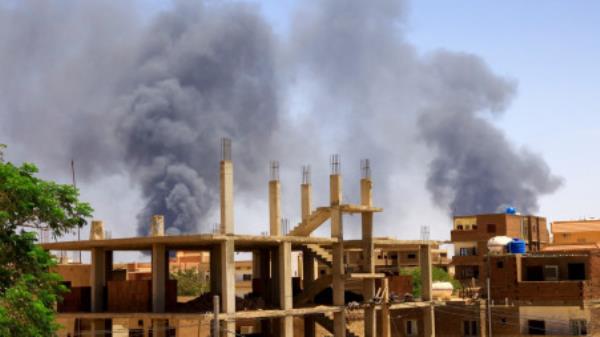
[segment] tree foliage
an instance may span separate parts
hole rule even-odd
[[[43,180],[36,177],[37,169],[33,164],[26,163],[20,166],[4,162],[2,156],[2,147],[0,147],[0,336],[38,336],[42,337],[54,336],[58,326],[54,320],[54,306],[60,295],[66,288],[62,285],[60,275],[48,271],[56,263],[52,256],[36,245],[36,234],[23,230],[29,228],[45,228],[55,236],[61,235],[85,224],[92,211],[89,205],[78,200],[78,191],[73,187]]]
[[[408,275],[412,276],[413,296],[420,299],[421,293],[421,269],[417,267],[413,268],[405,268],[401,270],[401,275]],[[432,281],[449,282],[453,284],[455,290],[460,287],[460,283],[449,275],[446,271],[438,267],[433,267],[432,272]]]
[[[197,270],[198,269],[193,268],[193,269],[178,270],[173,273],[171,273],[171,277],[177,281],[177,292],[179,296],[198,296],[208,291],[209,286],[204,273]]]

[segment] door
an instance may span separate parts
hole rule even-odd
[[[585,264],[583,263],[569,263],[568,266],[568,279],[571,280],[584,280],[586,279],[585,274]]]
[[[541,320],[529,320],[528,323],[528,331],[530,335],[545,335],[545,321]]]

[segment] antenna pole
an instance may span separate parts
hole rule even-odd
[[[75,169],[75,165],[74,160],[71,160],[72,181],[72,184],[74,188],[77,188],[76,179]],[[82,259],[82,253],[80,249],[78,252],[78,263],[80,263],[81,265]],[[78,227],[77,230],[77,240],[79,241],[81,240],[80,233],[80,227]]]

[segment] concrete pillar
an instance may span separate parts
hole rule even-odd
[[[387,278],[382,279],[383,295],[383,306],[381,312],[381,327],[382,337],[391,337],[390,313],[389,306],[389,283]]]
[[[91,294],[91,312],[101,312],[105,310],[104,303],[104,298],[107,276],[107,272],[109,268],[109,264],[112,260],[112,251],[106,251],[102,248],[93,248],[91,251],[91,270],[90,274]],[[109,257],[107,260],[107,254]]]
[[[303,259],[302,261],[303,271],[303,286],[304,290],[308,289],[314,281],[316,279],[317,271],[315,267],[315,259],[305,250],[302,255]],[[314,316],[306,315],[304,317],[304,337],[316,337],[316,328]]]
[[[312,210],[311,211],[312,188],[311,184],[306,183],[301,185],[301,218],[304,223],[305,220],[306,222],[309,217]]]
[[[91,322],[91,327],[90,336],[97,337],[104,337],[108,335],[106,331],[112,331],[112,323],[110,319],[92,319]],[[109,335],[112,336],[112,334]]]
[[[432,270],[431,251],[431,247],[428,243],[420,246],[419,253],[419,260],[421,272],[421,295],[422,301],[432,301]],[[435,336],[435,318],[433,305],[423,308],[424,337],[428,337]]]
[[[220,179],[221,185],[220,187],[221,215],[220,234],[234,234],[234,214],[233,203],[234,199],[233,172],[233,164],[231,160],[222,160],[220,164]]]
[[[152,294],[153,312],[158,313],[162,313],[166,311],[166,282],[168,278],[168,260],[166,248],[164,244],[154,244],[152,248]]]
[[[362,252],[363,256],[362,271],[365,273],[375,273],[374,247],[373,238],[373,213],[361,213],[362,233]],[[374,306],[369,306],[365,311],[364,337],[374,337],[376,334],[376,314]],[[368,178],[364,178],[360,180],[361,205],[368,206],[372,206],[372,181]],[[363,292],[364,300],[368,303],[372,301],[375,295],[375,280],[370,278],[363,280]]]
[[[342,180],[341,175],[337,174],[333,174],[331,175],[330,176],[330,202],[332,206],[339,205],[342,203]]]
[[[92,222],[90,228],[90,240],[102,240],[105,238],[104,235],[104,225],[103,221],[99,220],[92,220]]]
[[[157,236],[164,236],[164,216],[162,215],[154,215],[152,218],[151,227],[151,231],[150,235],[154,237]]]
[[[220,247],[216,246],[211,248],[209,259],[210,259],[210,289],[212,293],[217,294],[221,294],[221,284],[219,279],[221,274],[221,268]]]
[[[343,244],[343,220],[342,213],[338,207],[332,207],[331,212],[331,237],[339,240],[332,245],[332,271],[333,305],[336,306],[345,306],[345,285],[344,281],[345,275],[345,268],[343,258],[344,249]],[[346,337],[346,324],[345,311],[334,313],[334,337]],[[339,196],[338,203],[341,199],[341,192]]]
[[[291,242],[282,242],[279,246],[278,252],[279,254],[279,296],[280,308],[284,310],[292,309],[293,305],[292,280],[291,265]],[[293,327],[293,316],[285,316],[280,319],[280,337],[293,337],[294,330]]]
[[[234,240],[226,240],[220,244],[221,272],[220,278],[221,286],[221,302],[222,312],[231,314],[235,312],[235,272],[234,249]],[[226,320],[222,326],[222,336],[227,337],[236,337],[235,332],[236,325],[234,320]]]
[[[269,183],[269,209],[270,231],[270,236],[281,236],[281,211],[280,188],[280,182],[277,180],[270,180]]]

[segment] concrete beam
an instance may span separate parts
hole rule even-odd
[[[279,300],[281,309],[288,310],[293,308],[292,278],[291,267],[291,243],[287,242],[284,242],[279,245],[278,253],[279,257],[278,259],[279,265]],[[294,330],[293,327],[293,316],[285,316],[280,319],[280,337],[293,337]]]

